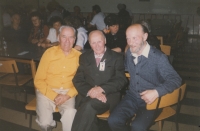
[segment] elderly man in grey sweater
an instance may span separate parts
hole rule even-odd
[[[147,40],[148,34],[148,30],[144,25],[140,24],[134,24],[127,28],[126,34],[127,42],[130,47],[126,53],[125,64],[127,69],[131,76],[130,81],[129,89],[126,94],[122,100],[114,110],[111,114],[108,120],[109,125],[112,131],[146,131],[155,119],[158,112],[154,110],[146,110],[146,104],[151,104],[155,99],[173,91],[181,85],[181,79],[180,77],[169,63],[167,56],[160,51],[153,47],[148,44]],[[131,127],[126,125],[126,121],[131,118],[135,113],[136,115],[135,119],[131,122]]]

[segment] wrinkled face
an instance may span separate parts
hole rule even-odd
[[[61,48],[62,49],[64,53],[68,53],[72,48],[74,43],[75,43],[75,39],[76,39],[74,30],[72,28],[68,27],[69,28],[63,28],[61,31],[59,35],[59,39]]]
[[[20,16],[17,14],[16,14],[12,16],[12,21],[13,25],[19,25],[20,23]]]
[[[146,43],[146,41],[148,34],[143,32],[141,25],[137,25],[139,24],[135,25],[134,25],[128,28],[126,32],[126,34],[127,42],[130,47],[131,52],[140,55],[145,46],[144,46]]]
[[[119,29],[119,25],[118,24],[116,25],[109,26],[109,31],[110,29],[111,34],[116,34],[117,33]]]
[[[57,32],[60,28],[61,26],[61,23],[60,22],[56,22],[53,24],[53,28],[56,29]]]
[[[89,41],[90,45],[93,50],[95,54],[103,54],[105,50],[106,39],[105,38],[101,32],[99,31],[94,31],[93,33],[92,31],[89,37]]]
[[[31,18],[32,24],[33,22],[34,27],[39,27],[41,23],[41,19],[40,21],[39,17],[35,16]]]

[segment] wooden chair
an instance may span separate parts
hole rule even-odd
[[[182,86],[175,90],[171,93],[156,99],[153,103],[149,105],[147,104],[146,108],[149,110],[157,109],[162,108],[163,108],[163,109],[160,115],[156,118],[155,122],[159,122],[159,131],[162,131],[163,121],[167,118],[172,117],[170,116],[176,115],[176,122],[175,120],[176,127],[176,131],[179,131],[178,122],[178,115],[180,111],[180,103],[183,99],[185,94],[186,86],[186,84],[183,84]],[[171,107],[173,105],[177,105],[176,110]]]
[[[14,87],[14,91],[15,99],[17,99],[17,94],[16,96],[17,90],[20,90],[20,92],[23,88],[22,87],[31,80],[32,80],[32,76],[30,75],[18,74],[18,70],[19,71],[16,63],[15,60],[0,60],[0,73],[6,73],[8,74],[4,76],[4,77],[0,79],[1,90],[0,97],[1,99],[2,93],[1,95],[2,91],[2,87]],[[26,94],[25,96],[25,104],[26,102]]]
[[[160,40],[160,45],[163,45],[163,37],[161,36],[157,36],[157,39]]]
[[[180,102],[184,97],[186,86],[186,84],[183,84],[182,86],[175,90],[171,93],[156,99],[153,103],[149,105],[147,104],[146,108],[149,110],[153,110],[161,108],[163,108],[163,109],[160,115],[156,118],[155,122],[159,122],[159,131],[162,131],[163,120],[172,116],[176,114],[176,130],[179,131],[177,118],[180,111]],[[109,111],[106,111],[106,112],[100,115],[98,115],[96,116],[100,119],[107,120],[110,114]],[[170,106],[177,104],[176,110],[175,110]]]
[[[160,45],[161,49],[161,51],[165,54],[169,56],[171,51],[171,46],[165,45]]]

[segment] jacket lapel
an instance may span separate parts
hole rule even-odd
[[[105,64],[107,64],[110,60],[112,57],[111,58],[112,54],[111,56],[111,50],[108,48],[107,48],[105,53],[102,59],[101,60],[102,63],[105,59]]]

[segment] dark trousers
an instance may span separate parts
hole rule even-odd
[[[98,120],[96,115],[98,114],[102,114],[103,113],[109,109],[109,105],[108,103],[104,103],[96,99],[94,99],[87,97],[88,98],[83,98],[85,99],[83,103],[81,103],[80,107],[78,109],[76,114],[72,125],[72,130],[70,131],[98,131],[98,127],[97,122]]]
[[[155,119],[159,113],[157,113],[161,111],[150,110],[146,110],[146,104],[142,99],[134,97],[134,96],[129,93],[127,93],[119,104],[113,111],[108,119],[108,123],[112,131],[146,131]],[[130,122],[130,120],[136,113],[136,116],[132,122],[130,123],[127,123],[128,120]]]

